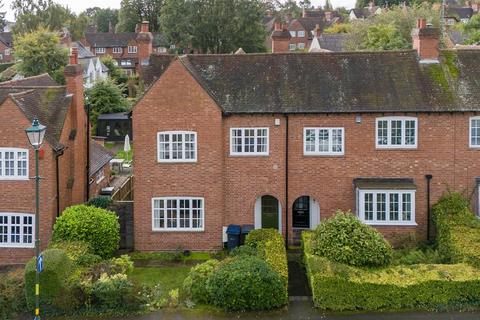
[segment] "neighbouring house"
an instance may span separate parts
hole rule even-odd
[[[355,8],[350,10],[349,14],[349,18],[351,21],[356,20],[362,20],[367,18],[371,16],[381,14],[382,10],[381,6],[376,6],[374,2],[372,0],[367,7],[361,8]]]
[[[456,24],[460,22],[463,23],[467,23],[474,14],[474,9],[470,6],[468,7],[448,7],[446,11],[445,19],[445,23],[447,26],[451,26]]]
[[[152,52],[161,53],[166,53],[170,46],[167,45],[165,36],[160,33],[153,33],[149,32],[148,22],[145,21],[141,23],[139,32],[121,33],[105,32],[107,33],[91,32],[85,34],[85,38],[81,41],[83,45],[97,56],[111,55],[116,60],[118,64],[128,75],[132,75],[136,73],[142,63],[145,64],[144,61]]]
[[[96,131],[96,135],[100,137],[105,137],[105,141],[124,141],[126,135],[128,134],[130,139],[133,140],[132,123],[131,116],[131,112],[122,112],[118,113],[103,114],[99,115],[97,122]]]
[[[73,48],[70,60],[64,71],[66,82],[66,86],[59,86],[48,74],[0,83],[0,245],[0,264],[24,263],[34,255],[35,211],[35,184],[31,178],[35,172],[34,152],[28,141],[25,131],[36,117],[47,127],[43,146],[40,151],[39,170],[42,178],[40,188],[40,223],[41,248],[45,248],[50,240],[55,219],[67,206],[85,202],[89,193],[89,177],[98,172],[99,161],[94,162],[89,173],[87,162],[87,117],[84,106],[83,69],[79,63],[77,49]]]
[[[108,68],[102,63],[100,58],[95,56],[92,52],[85,47],[81,42],[77,41],[72,43],[71,47],[76,47],[78,50],[78,55],[79,63],[83,68],[83,74],[84,84],[85,88],[89,88],[93,87],[96,82],[106,80],[108,77]]]
[[[173,250],[179,247],[192,250],[218,249],[222,247],[223,232],[229,224],[252,224],[257,228],[276,228],[287,238],[289,243],[297,243],[301,230],[312,229],[338,209],[351,210],[364,222],[375,227],[390,239],[412,233],[425,240],[431,230],[431,206],[448,190],[462,191],[478,200],[478,178],[480,174],[480,85],[478,81],[480,50],[439,51],[440,30],[426,26],[426,20],[420,20],[412,33],[414,50],[399,51],[199,55],[186,55],[161,60],[156,79],[133,110],[133,129],[135,133],[134,185],[135,193],[134,211],[135,249],[140,251]],[[159,56],[152,56],[151,63]]]
[[[324,52],[333,51],[335,52],[344,51],[345,47],[345,42],[348,36],[348,35],[344,33],[328,34],[322,34],[319,26],[317,25],[313,32],[314,36],[309,47],[308,52]]]
[[[90,143],[90,160],[89,175],[90,195],[93,196],[100,194],[102,189],[110,185],[110,167],[109,163],[115,156],[115,154],[105,148],[104,147],[104,139],[100,137],[95,137]]]
[[[13,51],[13,37],[12,32],[0,32],[0,63],[11,62],[14,60]]]

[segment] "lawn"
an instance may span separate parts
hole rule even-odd
[[[139,267],[135,268],[129,276],[131,279],[143,284],[150,286],[153,286],[160,283],[165,291],[167,292],[174,289],[181,288],[184,280],[187,276],[190,270],[189,266],[178,265],[173,267]]]

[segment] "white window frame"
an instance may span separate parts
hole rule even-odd
[[[305,43],[298,43],[297,45],[298,49],[302,50],[305,49]]]
[[[7,50],[6,48],[4,52],[5,56],[10,56],[11,54],[11,49],[7,48]]]
[[[473,136],[472,135],[472,122],[475,121],[479,121],[480,123],[480,116],[473,116],[469,118],[469,147],[472,148],[480,148],[480,135],[479,136],[479,143],[477,144],[473,144],[472,141]],[[480,134],[480,132],[480,126],[478,128]]]
[[[298,48],[297,47],[295,43],[290,43],[289,45],[289,49],[290,51],[294,51]]]
[[[20,213],[0,212],[0,216],[4,217],[8,217],[8,223],[6,224],[7,230],[7,242],[0,242],[0,248],[34,248],[35,244],[35,215],[30,213]],[[20,243],[13,242],[13,244],[11,240],[11,235],[13,225],[12,224],[11,217],[17,217],[18,215],[20,218],[20,224],[16,225],[21,229],[19,234],[20,238]],[[31,243],[27,243],[23,242],[24,232],[24,227],[32,227],[31,238],[32,239]],[[31,224],[27,225],[24,224],[24,217],[30,217],[32,222]],[[5,225],[1,224],[0,227],[0,233],[2,232]],[[0,237],[4,235],[2,234]]]
[[[124,50],[120,47],[113,47],[112,52],[115,54],[121,54],[123,51]]]
[[[203,197],[179,196],[169,196],[165,197],[156,197],[152,198],[152,231],[172,232],[201,232],[205,230],[205,201]],[[177,227],[167,227],[167,206],[165,205],[163,210],[165,211],[163,219],[164,221],[164,227],[155,227],[155,210],[162,210],[162,208],[155,208],[155,200],[163,200],[165,204],[169,200],[177,200],[176,211],[176,215]],[[190,227],[186,228],[179,227],[180,223],[180,210],[179,201],[182,200],[190,200],[189,215],[189,223]],[[193,215],[192,200],[201,200],[201,208],[197,208],[201,210],[201,216],[202,226],[198,228],[191,227],[193,222]]]
[[[230,156],[269,156],[269,127],[231,127],[230,130]],[[251,130],[255,130],[254,137],[254,152],[245,152],[245,139],[244,141],[245,134],[245,130]],[[266,147],[264,152],[257,152],[258,141],[257,139],[259,130],[266,130]],[[233,134],[234,130],[241,130],[242,132],[241,140],[242,144],[242,152],[234,151],[234,136]]]
[[[415,117],[405,117],[390,116],[388,117],[382,117],[376,118],[375,125],[375,144],[377,149],[416,149],[418,144],[418,119]],[[391,135],[392,121],[402,121],[401,144],[397,145],[393,145],[391,142]],[[406,134],[405,129],[405,125],[406,121],[415,121],[415,144],[405,144]],[[382,145],[378,143],[378,127],[380,121],[388,121],[387,130],[387,139],[388,143],[386,145]]]
[[[29,180],[29,150],[21,148],[4,148],[0,147],[0,180]],[[14,160],[14,175],[9,176],[5,175],[6,165],[5,160],[6,162],[5,155],[6,152],[14,152],[14,159],[9,159],[10,161]],[[26,161],[26,175],[18,175],[18,152],[26,152],[26,158],[22,161]]]
[[[138,51],[138,46],[128,46],[128,48],[127,49],[129,54],[136,54]]]
[[[297,32],[297,36],[300,37],[305,37],[305,31],[301,30]]]
[[[104,47],[99,47],[95,48],[95,53],[98,54],[105,54],[106,52],[106,48]]]
[[[290,31],[290,34],[292,38],[296,37],[296,31]]]
[[[343,127],[305,127],[303,133],[303,150],[305,156],[341,156],[345,154],[345,131]],[[329,151],[319,151],[319,130],[328,130],[329,137],[328,146]],[[340,130],[342,137],[341,152],[333,151],[333,137],[332,130]],[[315,151],[307,151],[307,140],[306,142],[307,134],[307,130],[315,130]]]
[[[197,162],[198,154],[198,146],[197,133],[194,131],[161,131],[157,133],[157,161],[160,163],[193,163]],[[173,159],[173,155],[172,138],[173,135],[177,135],[182,134],[182,159]],[[160,135],[169,135],[169,151],[170,159],[160,159]],[[194,152],[195,156],[191,159],[185,159],[185,135],[192,134],[194,135]]]
[[[415,218],[415,198],[416,190],[410,189],[358,189],[357,192],[358,202],[357,215],[360,220],[367,225],[404,226],[417,226]],[[399,206],[398,208],[399,220],[390,220],[390,194],[398,194],[398,199]],[[411,220],[402,220],[403,202],[402,198],[404,194],[410,194],[411,208]],[[365,220],[365,195],[370,193],[373,193],[373,220]],[[378,194],[386,194],[385,203],[385,220],[378,220],[377,217],[377,201],[376,201]]]
[[[103,168],[99,170],[96,175],[96,184],[98,184],[103,180],[104,180],[105,177],[104,168]]]

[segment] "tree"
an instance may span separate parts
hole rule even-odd
[[[327,11],[333,11],[333,7],[330,1],[331,0],[326,0],[324,7],[324,10]]]
[[[6,13],[5,11],[1,11],[0,14],[0,31],[2,31],[3,32],[6,25],[6,21],[5,17]],[[4,6],[3,1],[4,0],[0,0],[0,10],[2,10]]]
[[[280,10],[279,10],[281,15],[284,16],[290,15],[292,18],[296,18],[300,17],[302,13],[302,9],[299,6],[295,0],[288,0],[281,4],[280,5]]]
[[[27,33],[16,38],[14,43],[15,49],[14,54],[17,61],[17,69],[20,74],[24,76],[35,76],[43,73],[47,73],[60,83],[64,83],[63,68],[68,64],[68,50],[60,45],[60,40],[57,34],[42,28],[31,33]]]
[[[352,27],[352,25],[348,23],[336,23],[324,30],[324,33],[329,34],[345,33],[349,33],[351,31]]]
[[[111,27],[115,28],[118,23],[118,19],[119,11],[118,9],[105,8],[93,7],[94,8],[89,8],[85,10],[84,14],[89,18],[89,22],[97,27],[97,32],[109,32]]]
[[[299,3],[299,7],[303,9],[311,9],[313,8],[310,0],[300,0]]]
[[[180,49],[188,48],[192,39],[192,33],[190,21],[191,14],[190,10],[191,8],[190,1],[182,0],[166,0],[161,10],[160,17],[161,29],[167,38],[169,43],[175,44]]]
[[[145,20],[149,22],[150,31],[155,32],[159,31],[160,25],[159,17],[161,9],[163,5],[163,0],[121,0],[121,8],[119,14],[119,19],[117,27],[117,32],[134,32],[136,25]]]
[[[126,85],[128,81],[128,77],[116,63],[114,59],[111,56],[107,55],[102,57],[101,56],[101,61],[108,69],[108,75],[117,85],[126,86]]]
[[[380,51],[387,50],[391,50],[406,49],[410,47],[410,42],[405,41],[397,28],[393,25],[373,25],[368,28],[367,33],[367,39],[365,45],[366,50]]]
[[[479,44],[480,42],[480,14],[476,14],[466,23],[462,26],[463,31],[469,36],[469,38],[466,42],[466,44]]]
[[[107,79],[96,83],[93,87],[86,90],[85,93],[85,102],[90,109],[90,117],[92,121],[92,124],[95,128],[97,121],[99,114],[122,112],[129,110],[130,105],[123,93],[121,88],[111,80]]]

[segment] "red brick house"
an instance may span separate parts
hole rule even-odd
[[[114,32],[103,33],[95,32],[86,33],[84,38],[81,42],[97,56],[109,55],[113,57],[121,68],[128,74],[135,74],[140,65],[144,65],[146,60],[152,52],[159,53],[166,53],[169,48],[165,36],[160,33],[153,33],[149,32],[148,22],[142,22],[139,32],[114,33]]]
[[[321,221],[333,215],[337,209],[351,210],[364,222],[374,226],[391,239],[406,233],[415,233],[419,239],[426,239],[431,224],[430,207],[448,189],[461,191],[475,199],[478,191],[476,178],[480,176],[478,157],[480,150],[480,90],[478,79],[480,51],[465,50],[447,51],[431,50],[438,43],[439,31],[419,24],[420,28],[413,32],[415,50],[384,52],[342,52],[222,55],[187,55],[175,58],[151,56],[159,76],[133,110],[133,129],[136,135],[134,224],[136,251],[171,250],[179,247],[194,250],[217,249],[221,247],[224,227],[230,224],[254,224],[256,228],[267,227],[277,228],[292,243],[296,241],[301,230],[314,228]]]
[[[11,32],[0,32],[0,63],[4,63],[11,62],[14,60],[13,51],[13,37]]]
[[[97,156],[96,147],[91,148],[94,161],[90,167],[91,172],[87,172],[87,117],[83,102],[83,69],[78,63],[77,53],[74,49],[69,65],[65,67],[66,86],[60,86],[47,74],[0,84],[0,264],[23,263],[34,255],[34,228],[35,188],[34,181],[30,179],[35,171],[34,153],[25,132],[36,116],[42,124],[47,126],[44,143],[40,151],[39,170],[42,178],[40,188],[40,232],[42,248],[46,247],[51,237],[52,227],[56,217],[69,205],[86,202],[90,176],[99,173],[99,163],[105,165],[109,161],[100,161]]]

